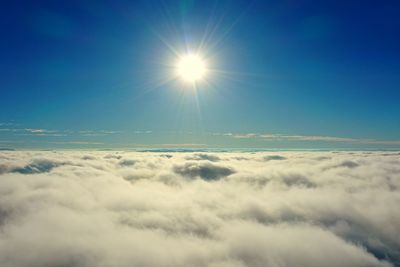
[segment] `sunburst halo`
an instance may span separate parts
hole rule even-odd
[[[183,80],[187,82],[195,82],[204,78],[206,74],[207,70],[205,62],[202,57],[196,54],[187,54],[187,55],[180,57],[176,67],[177,73],[178,76]]]

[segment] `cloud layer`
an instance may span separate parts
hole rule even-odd
[[[0,266],[12,267],[89,266],[113,267],[138,266],[211,266],[216,267],[313,266],[400,266],[400,157],[399,153],[365,152],[183,153],[55,151],[42,152],[24,151],[0,151]]]

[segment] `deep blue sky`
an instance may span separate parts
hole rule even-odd
[[[47,147],[91,145],[103,147],[168,146],[175,144],[211,147],[309,148],[329,147],[400,148],[400,138],[400,1],[394,1],[199,1],[78,1],[3,1],[0,5],[0,142],[0,147]],[[202,39],[205,45],[200,53],[207,57],[209,67],[219,72],[210,72],[206,83],[199,84],[196,91],[178,81],[166,82],[171,76],[171,66],[176,60],[170,48],[184,55],[185,47],[192,50],[199,46]]]

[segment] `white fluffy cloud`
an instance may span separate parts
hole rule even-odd
[[[311,267],[318,266],[400,266],[400,155],[396,153],[368,152],[184,153],[165,153],[61,151],[36,152],[30,151],[1,151],[0,156],[0,266],[12,267],[89,266],[111,267],[152,266],[230,266],[234,267],[297,266]]]

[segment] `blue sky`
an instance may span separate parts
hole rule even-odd
[[[0,31],[2,38],[0,45],[0,147],[27,148],[85,147],[114,148],[159,147],[296,148],[400,148],[400,54],[398,47],[400,40],[400,2],[394,1],[203,1],[5,1],[0,6]],[[173,51],[181,55],[198,48],[202,42],[204,46],[198,52],[205,57],[210,70],[204,82],[199,82],[195,91],[178,80],[172,80],[173,66],[177,59]]]

